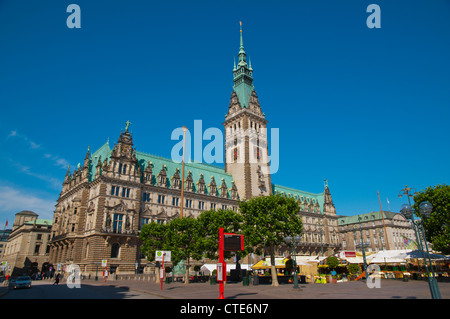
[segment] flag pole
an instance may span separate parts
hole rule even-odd
[[[385,226],[384,215],[381,204],[380,195],[378,190],[377,193],[379,201],[380,207],[380,211],[382,218],[383,227],[385,235],[386,240],[387,250],[390,250],[389,246],[389,242],[388,241],[386,228]]]
[[[184,126],[182,127],[183,131],[183,149],[182,168],[181,188],[181,195],[180,214],[180,219],[184,218],[183,217],[183,209],[184,191],[184,182],[185,162],[185,153],[186,141],[185,143],[186,137],[186,131],[188,130],[186,126]]]

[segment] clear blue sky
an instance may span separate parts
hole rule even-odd
[[[116,141],[127,120],[132,122],[133,139],[138,150],[168,157],[175,142],[170,139],[172,130],[183,125],[192,127],[195,119],[203,119],[203,128],[222,126],[232,90],[232,67],[239,48],[239,21],[243,21],[245,50],[251,59],[254,72],[254,84],[269,127],[280,129],[280,169],[271,177],[274,183],[316,193],[323,192],[323,178],[328,180],[338,214],[351,215],[379,210],[377,191],[380,191],[383,209],[387,209],[387,197],[392,211],[398,211],[405,199],[397,199],[398,191],[406,185],[420,189],[449,181],[450,55],[450,2],[442,0],[426,1],[363,1],[359,0],[327,1],[122,1],[52,0],[26,1],[0,0],[0,228],[7,218],[11,227],[15,213],[25,209],[37,212],[41,218],[52,218],[53,207],[59,195],[68,163],[73,167],[83,160],[88,146],[95,151],[109,139],[111,144]],[[70,29],[66,27],[67,5],[75,3],[81,7],[81,29]],[[381,30],[366,27],[367,7],[372,2],[381,7]]]

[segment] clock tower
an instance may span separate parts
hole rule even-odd
[[[242,24],[240,22],[240,47],[238,55],[238,64],[234,63],[233,74],[233,80],[234,84],[228,111],[223,124],[225,129],[225,168],[226,172],[232,174],[241,199],[249,199],[255,196],[271,194],[271,183],[269,167],[267,133],[267,121],[264,114],[261,109],[259,101],[253,83],[253,71],[250,60],[248,65],[243,43]]]

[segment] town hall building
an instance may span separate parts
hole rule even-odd
[[[233,67],[233,79],[234,83],[227,114],[223,123],[225,132],[225,167],[190,162],[185,164],[185,180],[181,178],[182,164],[169,159],[149,154],[134,145],[129,121],[112,147],[108,142],[92,153],[89,148],[83,162],[73,171],[67,170],[62,189],[54,212],[49,261],[53,264],[78,264],[83,273],[95,273],[100,261],[107,258],[111,273],[127,274],[143,268],[149,262],[140,252],[139,231],[149,222],[166,223],[180,216],[180,209],[183,204],[183,217],[195,217],[207,210],[231,209],[239,212],[239,201],[277,193],[298,200],[304,225],[301,243],[297,246],[297,254],[316,255],[322,248],[329,254],[340,249],[336,211],[328,185],[324,184],[324,193],[316,194],[274,184],[270,172],[269,162],[264,161],[268,154],[267,121],[259,102],[253,82],[253,70],[246,57],[241,26],[238,64]],[[182,185],[185,199],[181,202]]]

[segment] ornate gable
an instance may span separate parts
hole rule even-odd
[[[206,194],[206,187],[204,179],[203,174],[200,174],[200,177],[197,183],[197,192],[201,194]]]

